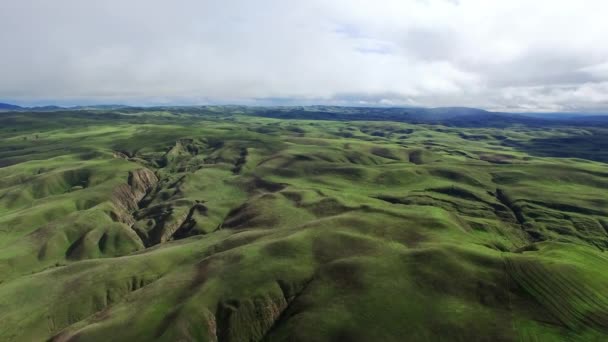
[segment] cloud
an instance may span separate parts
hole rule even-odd
[[[576,1],[402,0],[335,0],[331,1],[241,0],[212,1],[204,0],[110,0],[100,1],[62,0],[7,0],[0,3],[0,99],[26,104],[47,101],[58,103],[121,103],[140,104],[173,103],[305,103],[446,106],[477,106],[491,109],[608,111],[605,93],[608,77],[608,45],[602,44],[608,25],[603,16],[608,10],[608,3],[601,0]]]

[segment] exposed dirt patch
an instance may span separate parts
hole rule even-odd
[[[243,166],[246,164],[248,152],[247,148],[241,148],[241,150],[239,156],[235,162],[232,171],[235,174],[240,174]]]
[[[218,341],[260,341],[272,327],[283,312],[288,307],[288,303],[283,296],[276,297],[268,295],[269,296],[257,296],[253,298],[240,300],[235,299],[222,301],[219,304],[216,312],[217,332]]]
[[[272,332],[286,322],[289,318],[294,316],[305,309],[306,305],[301,299],[303,295],[309,287],[310,283],[316,278],[312,278],[303,282],[293,283],[295,282],[287,282],[279,279],[277,282],[282,292],[287,305],[279,316],[275,320],[274,324],[266,331],[263,341],[268,340],[267,336],[271,336]]]
[[[130,226],[135,222],[135,220],[132,213],[139,208],[140,201],[156,186],[158,179],[154,173],[148,169],[145,168],[129,172],[128,180],[127,184],[122,184],[115,188],[110,199],[116,209],[111,217],[113,220],[124,223]]]

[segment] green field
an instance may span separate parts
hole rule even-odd
[[[608,341],[608,164],[608,127],[554,124],[548,127],[515,123],[464,126],[386,121],[310,120],[258,116],[239,109],[212,108],[200,114],[168,109],[103,112],[0,113],[0,341],[564,341]]]

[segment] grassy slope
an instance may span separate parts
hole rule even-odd
[[[608,266],[604,251],[608,246],[608,173],[604,163],[583,159],[557,158],[522,147],[545,138],[552,142],[590,134],[588,129],[561,127],[544,130],[521,127],[465,129],[431,125],[379,122],[285,121],[252,117],[178,116],[163,112],[123,116],[56,114],[57,119],[21,114],[0,118],[0,307],[0,340],[147,340],[399,340],[605,340],[608,330],[608,276],[603,272]],[[152,170],[159,180],[141,192],[134,206],[126,206],[125,192],[132,194],[142,187],[133,178],[142,169]],[[568,156],[586,156],[588,149],[566,145]],[[607,132],[593,128],[593,134],[605,136]]]

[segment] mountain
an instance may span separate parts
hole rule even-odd
[[[52,105],[48,105],[44,106],[40,106],[27,108],[28,110],[37,111],[50,111],[65,110],[65,108],[63,107]]]
[[[78,110],[114,110],[124,108],[128,108],[130,107],[126,105],[116,104],[110,104],[106,105],[89,105],[79,106],[69,107],[69,109]]]
[[[22,107],[15,105],[4,103],[0,103],[0,110],[17,110],[22,109]]]
[[[492,112],[476,108],[454,107],[425,108],[421,107],[393,107],[387,108],[315,106],[311,107],[250,107],[242,113],[248,115],[282,119],[317,120],[350,121],[389,121],[420,124],[438,124],[461,127],[506,127],[512,125],[519,125],[540,127],[562,125],[581,125],[598,124],[603,126],[608,125],[608,116],[596,115],[591,116],[585,115],[534,115],[498,112]]]

